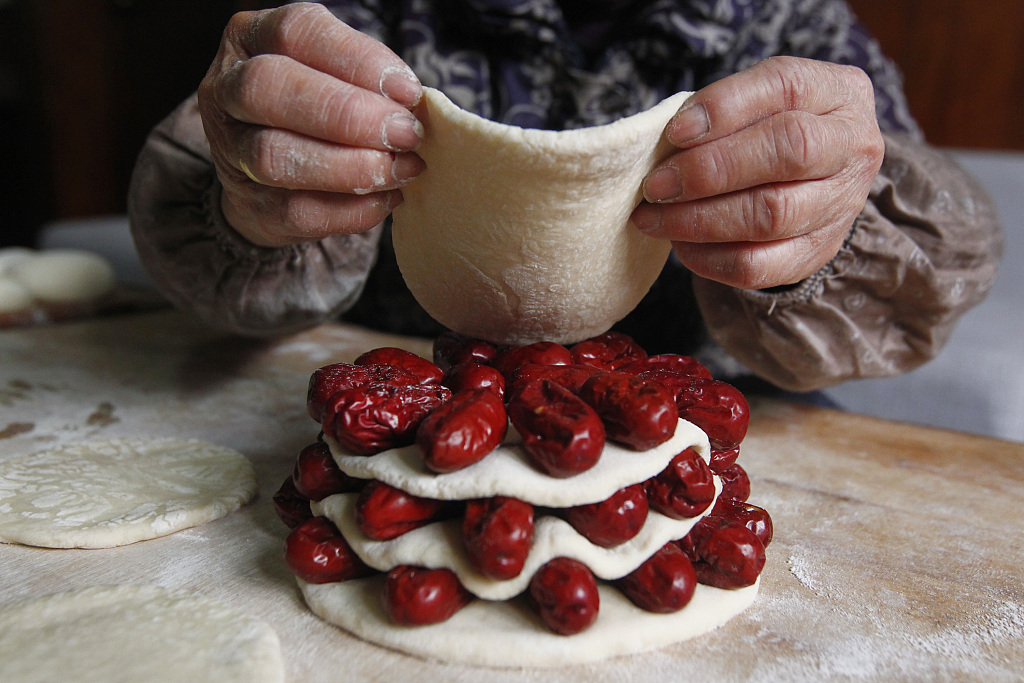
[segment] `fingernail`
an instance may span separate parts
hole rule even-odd
[[[643,191],[645,199],[650,202],[660,202],[672,200],[681,194],[682,188],[678,170],[672,166],[663,166],[650,174],[644,182]]]
[[[405,67],[395,66],[388,66],[382,70],[379,83],[379,87],[381,94],[405,106],[412,107],[418,103],[422,95],[422,86],[419,80],[411,70]]]
[[[661,226],[661,208],[650,204],[640,204],[634,211],[631,217],[632,222],[641,232],[650,233],[658,230]]]
[[[421,123],[411,113],[403,112],[396,112],[387,116],[382,125],[382,143],[389,149],[393,151],[410,151],[416,148],[420,142],[424,131]]]
[[[666,137],[671,144],[678,146],[696,140],[710,132],[710,123],[706,107],[701,103],[691,105],[686,105],[672,117],[666,129]]]
[[[417,154],[396,154],[392,167],[392,175],[395,181],[404,183],[418,176],[426,167],[425,163]]]

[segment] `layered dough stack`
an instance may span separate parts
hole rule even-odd
[[[370,410],[362,406],[359,418],[339,418],[354,402],[334,395],[332,407],[310,409],[324,427],[323,441],[304,450],[319,453],[320,463],[310,466],[301,455],[295,473],[274,498],[280,515],[294,530],[289,539],[289,561],[307,603],[318,616],[368,641],[416,655],[452,662],[491,666],[557,666],[640,652],[677,642],[713,629],[752,604],[759,583],[727,589],[698,584],[684,607],[659,614],[638,606],[621,584],[660,551],[685,538],[699,521],[713,512],[723,489],[723,479],[714,474],[714,499],[691,517],[669,516],[651,508],[637,533],[627,540],[609,544],[573,526],[573,510],[607,501],[629,487],[643,487],[667,470],[683,454],[695,454],[708,466],[715,452],[706,433],[686,419],[678,419],[666,441],[640,450],[608,438],[596,464],[570,476],[553,476],[539,467],[512,424],[498,446],[470,465],[441,473],[427,465],[421,445],[404,436],[405,444],[364,455],[342,446],[334,435],[341,421],[366,426]],[[533,520],[526,558],[510,575],[498,577],[482,570],[467,546],[465,527],[468,505],[503,498],[532,505]],[[597,619],[573,635],[556,634],[539,614],[531,583],[551,563],[564,557],[580,563],[596,577],[599,612]],[[464,596],[451,614],[428,625],[396,624],[388,600],[389,574],[407,567],[448,570]],[[384,487],[417,501],[438,503],[430,517],[386,537],[371,538],[360,507],[369,487]],[[291,556],[294,546],[312,537],[302,528],[317,524],[333,530],[318,537],[316,550],[305,550],[306,557],[350,554],[344,581],[318,575],[319,568],[303,577],[303,560]],[[603,370],[572,363],[566,366],[591,377]],[[440,406],[468,390],[458,386],[442,397]],[[451,369],[434,380],[443,389],[455,374]],[[321,381],[326,370],[353,368],[343,363],[319,370]],[[394,376],[376,366],[375,377]],[[313,374],[311,398],[319,375]],[[510,392],[517,373],[509,375]],[[341,392],[360,392],[350,386]]]

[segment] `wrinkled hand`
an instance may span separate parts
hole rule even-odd
[[[400,187],[425,168],[415,150],[423,129],[410,111],[422,94],[421,84],[406,64],[386,46],[342,23],[320,5],[298,4],[267,11],[239,13],[227,25],[218,54],[199,88],[199,106],[216,169],[223,186],[222,207],[228,222],[251,242],[269,247],[320,239],[331,234],[363,232],[380,223],[402,199]]]
[[[645,200],[632,215],[637,228],[654,237],[671,240],[682,263],[698,276],[740,288],[757,289],[795,283],[817,271],[837,253],[864,204],[882,160],[884,145],[876,120],[872,85],[863,70],[803,58],[772,58],[708,86],[694,94],[666,126],[666,138],[679,149],[654,169],[644,182]]]

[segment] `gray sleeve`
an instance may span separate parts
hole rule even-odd
[[[994,206],[982,189],[947,156],[910,137],[887,135],[885,158],[866,205],[839,254],[823,269],[795,288],[780,293],[740,290],[699,278],[693,279],[696,296],[712,339],[752,371],[782,388],[799,391],[817,389],[854,378],[891,376],[911,370],[935,356],[947,340],[960,315],[983,299],[994,280],[1003,243]]]
[[[249,335],[275,335],[300,330],[334,318],[352,306],[359,297],[376,257],[380,227],[359,235],[336,235],[320,241],[281,248],[259,247],[247,241],[228,225],[220,209],[220,186],[212,161],[194,95],[151,132],[140,154],[132,177],[128,205],[132,233],[139,256],[155,283],[175,306],[192,312],[211,325],[230,332]]]

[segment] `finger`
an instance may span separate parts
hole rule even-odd
[[[663,162],[643,183],[644,196],[648,201],[667,202],[683,202],[746,189],[767,183],[826,178],[840,172],[847,163],[846,152],[855,148],[854,135],[848,123],[799,111],[786,111],[758,122],[733,134],[676,153]]]
[[[320,240],[335,234],[351,234],[364,232],[382,222],[402,201],[401,190],[393,190],[363,195],[354,195],[309,191],[293,191],[276,188],[263,188],[258,201],[250,201],[243,195],[240,200],[227,191],[222,196],[222,210],[229,224],[250,241],[260,246],[277,247]]]
[[[419,156],[413,153],[396,153],[363,148],[330,144],[280,129],[245,126],[238,144],[238,157],[232,165],[252,180],[264,185],[294,190],[308,190],[357,194],[364,194],[399,188],[417,176],[426,166]]]
[[[295,4],[256,14],[241,13],[229,23],[226,36],[244,51],[244,58],[267,54],[285,55],[315,70],[388,98],[407,108],[415,106],[422,94],[422,86],[412,70],[394,52],[377,40],[346,25],[319,4]]]
[[[851,190],[852,184],[845,172],[827,180],[768,184],[729,194],[687,202],[664,204],[641,203],[634,211],[632,219],[637,228],[649,236],[660,239],[717,243],[741,241],[766,242],[798,236],[832,223],[851,222],[862,207],[867,194],[867,186]]]
[[[728,136],[761,120],[786,111],[801,111],[818,115],[830,114],[854,103],[873,103],[873,90],[869,79],[859,68],[819,61],[789,57],[773,57],[760,62],[752,67],[710,84],[690,97],[666,126],[666,138],[677,147],[687,147]]]
[[[224,73],[220,87],[211,89],[218,105],[230,116],[239,121],[262,126],[286,129],[311,137],[341,144],[393,151],[411,151],[417,147],[423,133],[422,125],[411,112],[379,95],[340,80],[281,55],[261,55],[236,64]]]
[[[761,289],[797,283],[811,276],[831,260],[840,249],[848,230],[835,228],[770,242],[693,243],[675,242],[673,247],[682,264],[695,275],[742,289]]]

